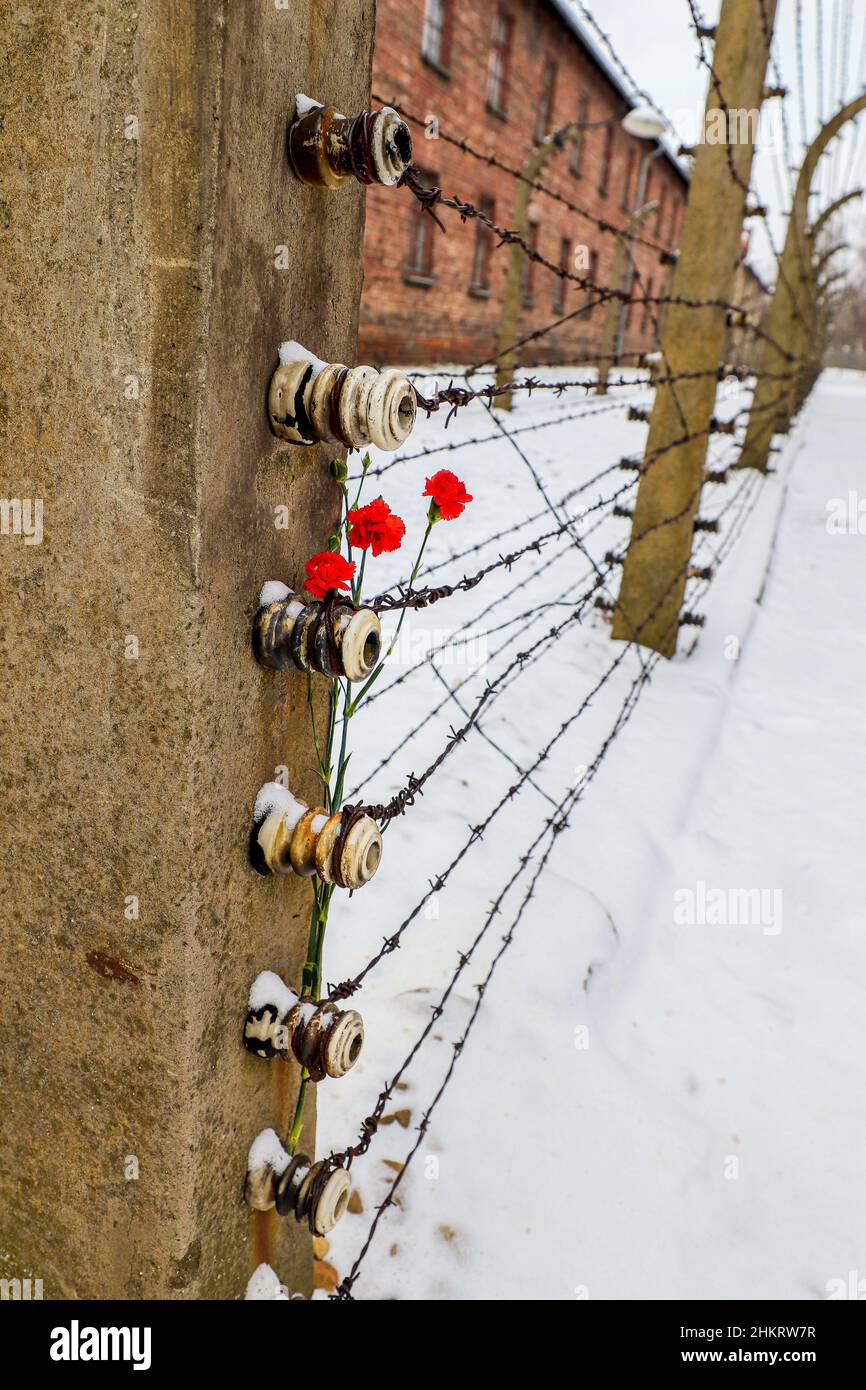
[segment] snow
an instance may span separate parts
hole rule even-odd
[[[253,818],[256,825],[276,810],[283,812],[288,829],[294,828],[308,808],[305,803],[295,798],[291,792],[279,783],[273,781],[263,784],[258,793],[254,806]]]
[[[287,585],[278,580],[270,580],[263,583],[259,598],[259,608],[264,607],[276,602],[280,602],[288,597],[291,591]]]
[[[296,114],[298,118],[313,110],[317,109],[324,104],[309,97],[302,93],[298,93],[295,98],[295,104]]]
[[[863,1263],[866,1222],[861,1196],[866,1117],[860,1102],[864,963],[860,879],[866,751],[861,731],[866,641],[855,623],[863,591],[863,536],[827,530],[833,502],[859,483],[866,416],[866,381],[855,373],[826,372],[764,483],[734,473],[726,487],[707,486],[701,514],[722,514],[722,533],[699,538],[703,564],[745,516],[743,533],[705,596],[686,599],[707,617],[703,631],[684,630],[677,660],[661,664],[554,848],[419,1149],[380,1225],[353,1292],[358,1299],[817,1298]],[[403,1060],[525,849],[601,747],[638,668],[633,652],[496,818],[350,1001],[365,1017],[365,1050],[346,1083],[318,1089],[319,1155],[354,1142],[382,1087]],[[327,981],[354,976],[419,902],[490,810],[604,673],[616,652],[603,615],[592,609],[492,699],[481,726],[431,780],[417,804],[387,830],[381,871],[359,894],[334,896],[324,962]],[[409,616],[375,698],[353,721],[349,792],[383,800],[431,761],[485,685],[572,609],[591,568],[567,538],[492,574],[475,589]],[[424,522],[423,480],[442,466],[457,472],[476,499],[459,520],[435,526],[419,582],[453,581],[555,525],[526,461],[504,438],[392,467],[369,482],[408,523],[404,552],[367,563],[367,597],[405,577]],[[508,894],[385,1112],[409,1109],[410,1124],[383,1126],[351,1173],[365,1210],[347,1214],[332,1234],[329,1258],[344,1276],[363,1244],[373,1211],[411,1147],[526,887],[523,877]],[[640,452],[647,428],[587,398],[584,418],[516,437],[549,498],[557,500],[622,456]],[[445,435],[441,416],[420,422],[401,452],[497,433],[489,411],[478,403],[458,413]],[[698,911],[687,926],[681,904],[702,885],[759,904],[750,920]],[[581,408],[573,391],[522,398],[507,427],[556,420]],[[626,545],[628,520],[606,517],[585,542],[596,561]],[[570,514],[634,479],[617,470],[568,503]],[[720,417],[749,402],[745,388],[726,383]],[[734,456],[735,441],[713,437],[709,461],[715,468]],[[651,395],[639,381],[614,399],[644,405]],[[463,645],[446,645],[464,623]]]
[[[266,1165],[270,1166],[278,1176],[284,1172],[290,1161],[290,1157],[275,1131],[270,1127],[259,1133],[250,1148],[248,1155],[248,1172],[254,1172]]]
[[[285,366],[295,362],[309,362],[314,368],[310,381],[314,381],[320,373],[329,365],[295,340],[290,340],[280,343],[278,350],[280,364]]]
[[[267,1263],[261,1263],[248,1281],[245,1297],[245,1301],[289,1301],[288,1289],[281,1283],[277,1274]]]
[[[257,1011],[272,1003],[277,1008],[280,1019],[284,1018],[297,1002],[298,997],[275,972],[265,970],[258,975],[251,986],[248,1002],[249,1011]]]

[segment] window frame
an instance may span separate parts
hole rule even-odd
[[[556,86],[558,71],[558,62],[549,55],[545,60],[542,71],[541,90],[535,125],[535,143],[540,143],[553,131],[553,110],[555,102]]]
[[[531,256],[527,256],[524,263],[524,270],[521,287],[521,305],[523,309],[530,309],[534,307],[535,301],[536,273],[538,264]],[[530,221],[527,242],[529,249],[538,252],[540,221]]]
[[[569,282],[561,276],[556,279],[552,304],[552,312],[559,314],[564,314],[566,308],[567,292]],[[572,238],[560,235],[560,249],[559,266],[561,270],[569,271],[572,253]]]
[[[495,236],[479,219],[476,224],[476,235],[474,244],[468,293],[475,298],[489,298],[491,293],[490,282],[491,261],[495,243]],[[489,195],[483,194],[479,197],[478,208],[493,222],[495,214],[495,199]]]
[[[605,128],[604,143],[597,191],[601,197],[607,198],[609,194],[610,175],[613,161],[615,133],[613,124],[609,123]]]
[[[422,60],[442,77],[450,78],[451,35],[453,18],[452,7],[452,0],[425,0],[420,52]],[[440,6],[441,22],[437,27],[431,23],[430,11],[433,4]],[[434,32],[438,37],[438,51],[434,53],[428,50],[428,36]]]
[[[492,41],[488,60],[488,64],[485,105],[488,111],[502,119],[507,119],[507,109],[510,92],[514,31],[514,16],[505,7],[500,6],[495,17]],[[494,65],[498,54],[501,62],[501,67],[494,76]],[[495,97],[493,92],[494,82],[497,88]],[[500,42],[499,35],[501,29],[503,37]]]
[[[434,235],[435,225],[431,216],[425,212],[421,203],[414,200],[410,208],[409,245],[403,267],[403,282],[427,289],[435,282],[434,265]],[[420,178],[431,187],[438,187],[438,175],[428,170],[420,170]],[[420,247],[423,254],[419,257],[417,253]]]
[[[578,104],[577,119],[578,128],[572,143],[572,150],[569,162],[569,172],[576,178],[583,178],[582,162],[585,151],[586,124],[589,118],[589,92],[582,90]]]

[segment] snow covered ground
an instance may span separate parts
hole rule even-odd
[[[744,521],[742,534],[698,608],[708,616],[694,651],[687,629],[676,661],[660,664],[555,846],[493,978],[450,1082],[361,1267],[354,1293],[360,1299],[821,1298],[866,1266],[866,1219],[861,1188],[866,1135],[862,1077],[866,943],[861,885],[866,759],[861,710],[866,678],[863,570],[866,536],[828,532],[828,505],[861,486],[866,378],[826,372],[763,488],[752,477],[705,489],[703,514],[722,513],[722,535],[703,538],[704,563]],[[403,933],[402,946],[373,970],[352,1002],[365,1016],[366,1049],[352,1074],[318,1088],[320,1155],[357,1140],[361,1121],[406,1055],[519,860],[602,746],[640,666],[632,651]],[[354,976],[415,906],[508,789],[606,672],[617,653],[603,614],[591,608],[506,686],[412,810],[387,830],[381,872],[362,892],[334,903],[326,948],[326,979]],[[588,586],[588,560],[566,536],[487,578],[476,589],[411,616],[376,698],[353,724],[350,787],[381,801],[429,763],[495,675],[565,617]],[[423,525],[423,480],[441,466],[456,470],[476,499],[462,517],[434,528],[422,582],[452,581],[557,525],[540,489],[554,502],[644,444],[645,425],[627,422],[618,401],[648,402],[639,383],[604,401],[573,391],[524,399],[506,422],[523,454],[504,438],[397,464],[372,481],[410,527],[403,553],[368,564],[368,594],[402,579]],[[509,891],[385,1113],[392,1116],[351,1171],[364,1208],[335,1228],[328,1257],[345,1276],[446,1072],[491,961],[519,906],[538,856]],[[443,430],[443,414],[421,423],[401,453],[499,433],[491,413],[475,403]],[[625,545],[629,524],[602,509],[578,522],[595,561]],[[634,480],[616,469],[567,502],[571,517]],[[474,641],[424,658],[466,623]],[[749,400],[736,384],[723,387],[728,415]],[[718,436],[711,457],[732,457],[732,439]],[[581,411],[585,419],[525,429]],[[491,543],[484,539],[519,523],[521,528]]]

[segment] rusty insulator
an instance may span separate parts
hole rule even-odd
[[[289,162],[296,176],[306,184],[333,189],[352,177],[363,184],[397,185],[411,164],[413,155],[411,134],[407,125],[392,107],[384,107],[376,111],[365,111],[350,119],[331,106],[321,105],[300,94],[296,99],[295,115],[289,127],[287,141]]]
[[[364,1039],[363,1020],[355,1010],[342,1010],[332,1001],[316,1001],[306,996],[298,996],[273,971],[263,971],[251,986],[243,1036],[244,1047],[257,1056],[269,1060],[278,1056],[286,1060],[293,1056],[307,1071],[313,1082],[344,1076],[355,1065],[362,1051]]]
[[[382,836],[376,823],[370,816],[339,812],[332,815],[323,807],[312,808],[278,783],[270,782],[261,788],[255,803],[250,848],[252,866],[261,874],[293,872],[309,878],[316,873],[323,882],[355,890],[371,880],[378,869],[382,852]]]
[[[649,411],[645,408],[631,405],[627,413],[627,420],[634,422],[649,422]]]
[[[718,519],[714,519],[704,518],[699,516],[695,518],[693,525],[694,531],[705,532],[714,534],[719,532],[719,523]]]
[[[268,398],[268,407],[271,429],[276,436],[296,444],[307,445],[324,442],[359,450],[373,444],[384,451],[394,451],[408,438],[415,424],[417,406],[415,392],[407,376],[395,369],[379,370],[370,366],[349,367],[322,362],[296,341],[281,344],[279,351],[280,362],[271,379]]]
[[[250,1148],[244,1194],[248,1205],[257,1211],[268,1211],[275,1207],[280,1216],[293,1214],[297,1222],[305,1221],[313,1234],[323,1236],[330,1232],[345,1212],[351,1192],[351,1181],[344,1168],[329,1169],[323,1161],[314,1162],[305,1154],[290,1155],[273,1129],[266,1129],[259,1134]]]
[[[381,625],[377,614],[370,608],[355,608],[349,600],[337,600],[326,614],[322,601],[305,597],[274,581],[269,581],[262,590],[259,607],[253,621],[253,650],[258,662],[269,669],[315,671],[331,678],[342,676],[351,681],[361,681],[369,675],[377,664],[381,651]]]

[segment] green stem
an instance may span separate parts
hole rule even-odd
[[[381,673],[387,660],[393,651],[400,634],[407,610],[403,608],[398,623],[390,643],[384,656],[360,690],[349,710],[349,718],[355,713],[360,703]],[[434,523],[429,519],[407,586],[411,589],[417,576],[429,537]]]
[[[299,1141],[303,1122],[303,1116],[307,1085],[309,1080],[309,1074],[303,1069],[293,1119],[286,1146],[290,1154],[294,1154]]]

